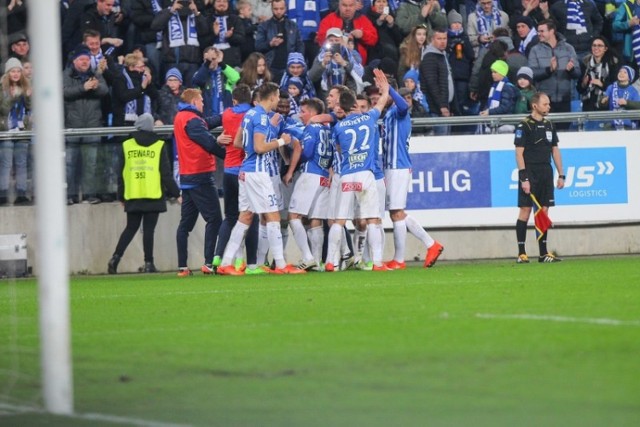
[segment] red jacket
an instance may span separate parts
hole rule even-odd
[[[176,144],[180,171],[180,175],[190,175],[216,171],[216,163],[214,155],[204,149],[203,146],[193,141],[187,134],[187,125],[193,119],[202,121],[202,125],[203,129],[207,130],[207,125],[203,118],[190,109],[185,109],[178,112],[174,119],[174,133],[176,140]],[[190,125],[194,125],[198,122],[194,122]]]
[[[366,16],[361,15],[353,18],[353,28],[356,29],[362,30],[363,34],[362,38],[356,40],[357,49],[362,58],[362,65],[367,65],[367,49],[371,48],[377,44],[378,40],[378,35],[377,30]],[[344,25],[342,18],[338,14],[337,12],[333,12],[324,17],[320,22],[316,40],[319,45],[322,46],[326,39],[326,34],[329,29],[334,27],[343,29]]]
[[[234,140],[244,117],[250,106],[246,104],[227,109],[222,113],[222,125],[224,133],[229,135],[232,137],[232,141]],[[234,147],[233,142],[226,147],[226,154],[224,164],[225,169],[229,168],[240,167],[245,156],[244,150]]]

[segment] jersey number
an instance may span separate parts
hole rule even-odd
[[[349,151],[348,149],[349,154],[353,154],[357,151],[366,151],[370,148],[369,143],[370,130],[368,126],[362,125],[357,129],[360,131],[364,131],[364,138],[361,140],[363,141],[359,149],[356,149],[357,135],[355,130],[349,129],[345,130],[345,134],[351,135],[351,141],[349,145]]]

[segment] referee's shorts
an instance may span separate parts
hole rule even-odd
[[[531,193],[533,193],[541,206],[546,206],[548,207],[555,206],[554,189],[553,170],[550,164],[536,164],[526,168],[531,186]],[[532,207],[533,203],[530,196],[524,193],[521,185],[519,185],[518,196],[518,207]]]

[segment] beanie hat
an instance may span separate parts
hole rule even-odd
[[[148,113],[144,113],[137,118],[133,126],[138,130],[143,131],[147,131],[152,132],[154,128],[154,120],[152,115]]]
[[[166,72],[165,78],[165,82],[171,77],[173,77],[177,79],[183,84],[183,80],[181,72],[176,68],[175,67],[170,69]]]
[[[288,85],[294,84],[301,92],[303,89],[303,85],[304,87],[302,80],[298,77],[290,77],[288,81]]]
[[[515,23],[515,25],[522,23],[523,23],[529,27],[530,29],[535,27],[534,21],[529,16],[525,16],[521,15],[520,17],[516,18]]]
[[[505,61],[501,60],[496,60],[498,61],[493,62],[491,66],[491,70],[494,71],[503,76],[507,76],[508,75],[509,67],[507,63]]]
[[[632,67],[626,65],[622,67],[621,68],[621,69],[626,71],[628,76],[629,81],[630,83],[634,81],[635,77],[635,72]]]
[[[452,9],[447,15],[448,25],[450,26],[454,23],[463,23],[462,15],[459,13],[454,9]]]
[[[76,47],[71,54],[71,59],[72,61],[76,59],[81,56],[86,56],[91,57],[91,54],[89,50],[85,45],[81,44],[77,46]]]
[[[414,69],[409,69],[411,70],[407,71],[403,77],[403,81],[408,79],[412,79],[415,82],[416,86],[420,84],[418,71]]]
[[[298,52],[290,52],[288,56],[287,63],[287,67],[288,67],[293,64],[298,64],[303,65],[306,69],[306,63],[303,54]]]
[[[533,82],[533,72],[531,68],[526,66],[524,66],[519,69],[517,73],[517,79],[524,78],[530,81],[531,82]]]
[[[16,68],[23,69],[23,66],[20,60],[14,57],[11,57],[6,61],[4,71],[6,73],[8,73],[11,69]]]
[[[21,41],[28,41],[27,35],[21,32],[17,32],[19,33],[14,33],[10,35],[9,34],[8,41],[9,46],[10,46]]]

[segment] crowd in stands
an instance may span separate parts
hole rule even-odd
[[[374,100],[380,95],[373,78],[373,69],[381,69],[408,99],[412,118],[528,113],[531,96],[538,90],[548,93],[554,112],[637,109],[640,97],[634,84],[640,61],[640,0],[317,0],[60,0],[61,38],[59,45],[64,65],[65,128],[132,126],[140,114],[151,113],[158,125],[172,125],[183,88],[196,87],[203,91],[205,115],[215,121],[232,104],[231,91],[240,82],[254,89],[266,82],[277,82],[289,100],[291,118],[298,118],[301,101],[314,97],[324,100],[331,87],[342,84]],[[2,0],[0,6],[6,9],[8,48],[2,60],[0,102],[0,131],[20,132],[31,128],[29,38],[27,31],[27,8],[36,6],[34,0]],[[121,138],[85,137],[66,138],[68,203],[114,201],[117,178],[114,163]],[[32,203],[30,141],[17,138],[12,141],[0,141],[0,205]],[[587,129],[635,129],[635,121],[615,119],[588,123]],[[484,132],[484,127],[438,126],[424,130],[436,134]],[[514,129],[504,125],[499,131],[508,133]]]

